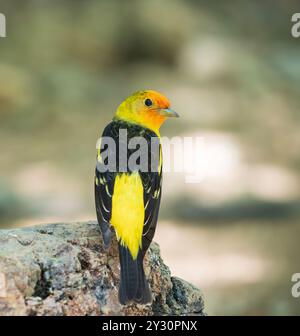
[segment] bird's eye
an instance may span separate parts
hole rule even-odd
[[[147,98],[144,103],[145,103],[145,105],[149,107],[150,106],[153,104],[151,99]]]

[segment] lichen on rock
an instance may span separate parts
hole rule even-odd
[[[118,250],[115,238],[107,252],[103,247],[98,225],[94,222],[64,224],[51,224],[26,228],[7,230],[0,230],[0,316],[11,315],[160,315],[185,315],[192,314],[203,315],[203,301],[201,293],[197,288],[183,280],[172,276],[168,267],[164,264],[160,254],[159,245],[152,243],[145,259],[145,271],[150,284],[153,297],[153,304],[143,305],[132,304],[125,306],[120,305],[118,299],[119,269]]]

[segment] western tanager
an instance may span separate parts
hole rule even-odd
[[[111,137],[115,142],[116,146],[113,150],[101,145],[97,148],[97,160],[95,180],[95,197],[97,217],[101,230],[105,246],[109,247],[111,231],[115,230],[119,246],[120,274],[119,299],[122,305],[132,301],[142,304],[151,302],[152,298],[143,268],[143,260],[146,252],[153,238],[157,222],[161,196],[162,174],[162,159],[159,128],[168,117],[178,117],[177,113],[170,109],[170,104],[168,99],[160,93],[150,90],[136,92],[130,96],[117,108],[114,118],[105,128],[101,137]],[[159,155],[155,169],[150,168],[150,162],[147,163],[147,169],[142,171],[139,165],[133,166],[127,165],[127,170],[121,169],[119,159],[124,148],[120,141],[120,131],[127,131],[126,150],[126,164],[134,151],[128,144],[134,137],[141,137],[146,140],[149,157],[153,150],[151,146],[151,139],[157,139]],[[100,168],[103,163],[105,150],[116,156],[116,169],[104,171]]]

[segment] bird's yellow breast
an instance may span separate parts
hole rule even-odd
[[[121,244],[125,245],[129,250],[134,259],[137,257],[138,251],[141,246],[144,221],[144,207],[143,186],[139,173],[134,173],[128,174],[124,173],[117,175],[115,180],[114,191],[112,198],[112,213],[110,222],[116,231],[117,237]]]

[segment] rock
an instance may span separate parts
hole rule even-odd
[[[153,303],[146,305],[131,304],[126,306],[119,305],[118,300],[119,267],[117,243],[115,237],[108,251],[104,250],[97,223],[92,222],[65,224],[53,224],[10,230],[0,230],[0,315],[137,315],[159,315],[166,314],[177,315],[192,314],[203,315],[203,299],[200,291],[192,285],[183,280],[171,276],[169,268],[164,264],[160,254],[159,245],[152,243],[145,259],[145,271],[150,284],[153,295]]]

